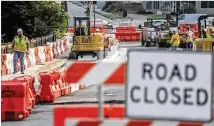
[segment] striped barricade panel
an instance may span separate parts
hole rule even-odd
[[[185,122],[167,121],[160,121],[144,120],[140,120],[122,119],[121,120],[115,119],[99,121],[101,120],[92,120],[94,119],[88,120],[78,120],[66,119],[65,122],[65,126],[97,126],[129,126],[213,126],[214,124],[214,122],[210,123],[195,123]]]
[[[116,84],[123,85],[125,82],[125,70],[126,66],[124,62],[83,62],[73,62],[67,70],[67,77],[68,83],[75,83],[86,84],[86,86],[92,85],[95,84]]]

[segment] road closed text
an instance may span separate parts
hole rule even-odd
[[[201,88],[197,89],[189,88],[182,88],[176,87],[168,88],[161,86],[157,88],[156,89],[156,90],[146,87],[146,86],[142,88],[138,86],[133,86],[130,91],[130,100],[134,103],[140,103],[144,102],[144,104],[160,104],[164,105],[166,104],[179,105],[183,104],[181,105],[198,106],[203,106],[207,104],[209,98],[208,97],[208,93],[205,89]],[[153,95],[151,95],[155,97],[151,97],[149,94],[150,91],[151,92],[156,94]]]
[[[209,94],[208,94],[207,90],[202,87],[194,88],[196,86],[194,82],[198,76],[197,71],[198,73],[196,66],[193,64],[189,63],[181,65],[176,64],[176,63],[172,65],[170,67],[163,63],[159,63],[155,65],[153,64],[144,62],[143,64],[142,62],[141,73],[141,80],[142,78],[144,84],[137,84],[132,86],[130,90],[130,96],[129,96],[133,103],[138,103],[143,102],[146,104],[160,104],[165,105],[163,104],[181,105],[179,104],[185,105],[194,106],[192,105],[202,106],[206,105],[208,102],[209,97],[208,99]],[[159,80],[155,82],[155,86],[153,86],[153,80]],[[178,85],[182,83],[187,85],[182,86]],[[162,80],[162,82],[159,86],[157,82],[161,82]],[[152,82],[150,83],[148,85],[148,82]]]
[[[190,82],[194,81],[194,80],[197,76],[197,71],[196,67],[192,64],[187,64],[182,67],[183,68],[185,72],[183,73],[181,73],[181,68],[178,64],[174,64],[172,68],[168,68],[166,64],[162,63],[158,63],[158,64],[154,66],[153,64],[149,63],[143,63],[142,66],[142,78],[143,80],[147,79],[152,80],[156,79],[160,81],[166,80],[169,81],[169,82],[175,80],[173,79],[178,79],[180,81],[185,81]]]

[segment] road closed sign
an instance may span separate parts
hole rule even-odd
[[[212,105],[213,88],[212,71],[213,73],[212,62],[213,58],[211,53],[207,52],[181,52],[169,51],[147,50],[130,50],[128,53],[127,73],[126,100],[126,116],[130,118],[143,119],[156,119],[190,121],[208,122],[212,120]]]

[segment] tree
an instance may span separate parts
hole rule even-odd
[[[53,32],[57,32],[59,36],[64,33],[66,31],[65,27],[69,27],[67,25],[68,16],[62,5],[54,1],[2,1],[2,28],[1,30],[3,34],[6,34],[6,40],[11,41],[16,33],[16,29],[18,28],[22,28],[24,32],[24,34],[28,34],[33,36],[34,37],[38,37],[49,34]],[[59,27],[64,27],[64,29],[59,32]],[[54,26],[55,28],[51,27]]]

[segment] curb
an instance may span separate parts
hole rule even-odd
[[[68,60],[66,59],[56,59],[54,60],[59,60],[50,64],[45,65],[45,66],[40,68],[33,73],[34,74],[36,74],[40,72],[52,71],[59,68],[64,65],[65,65]]]

